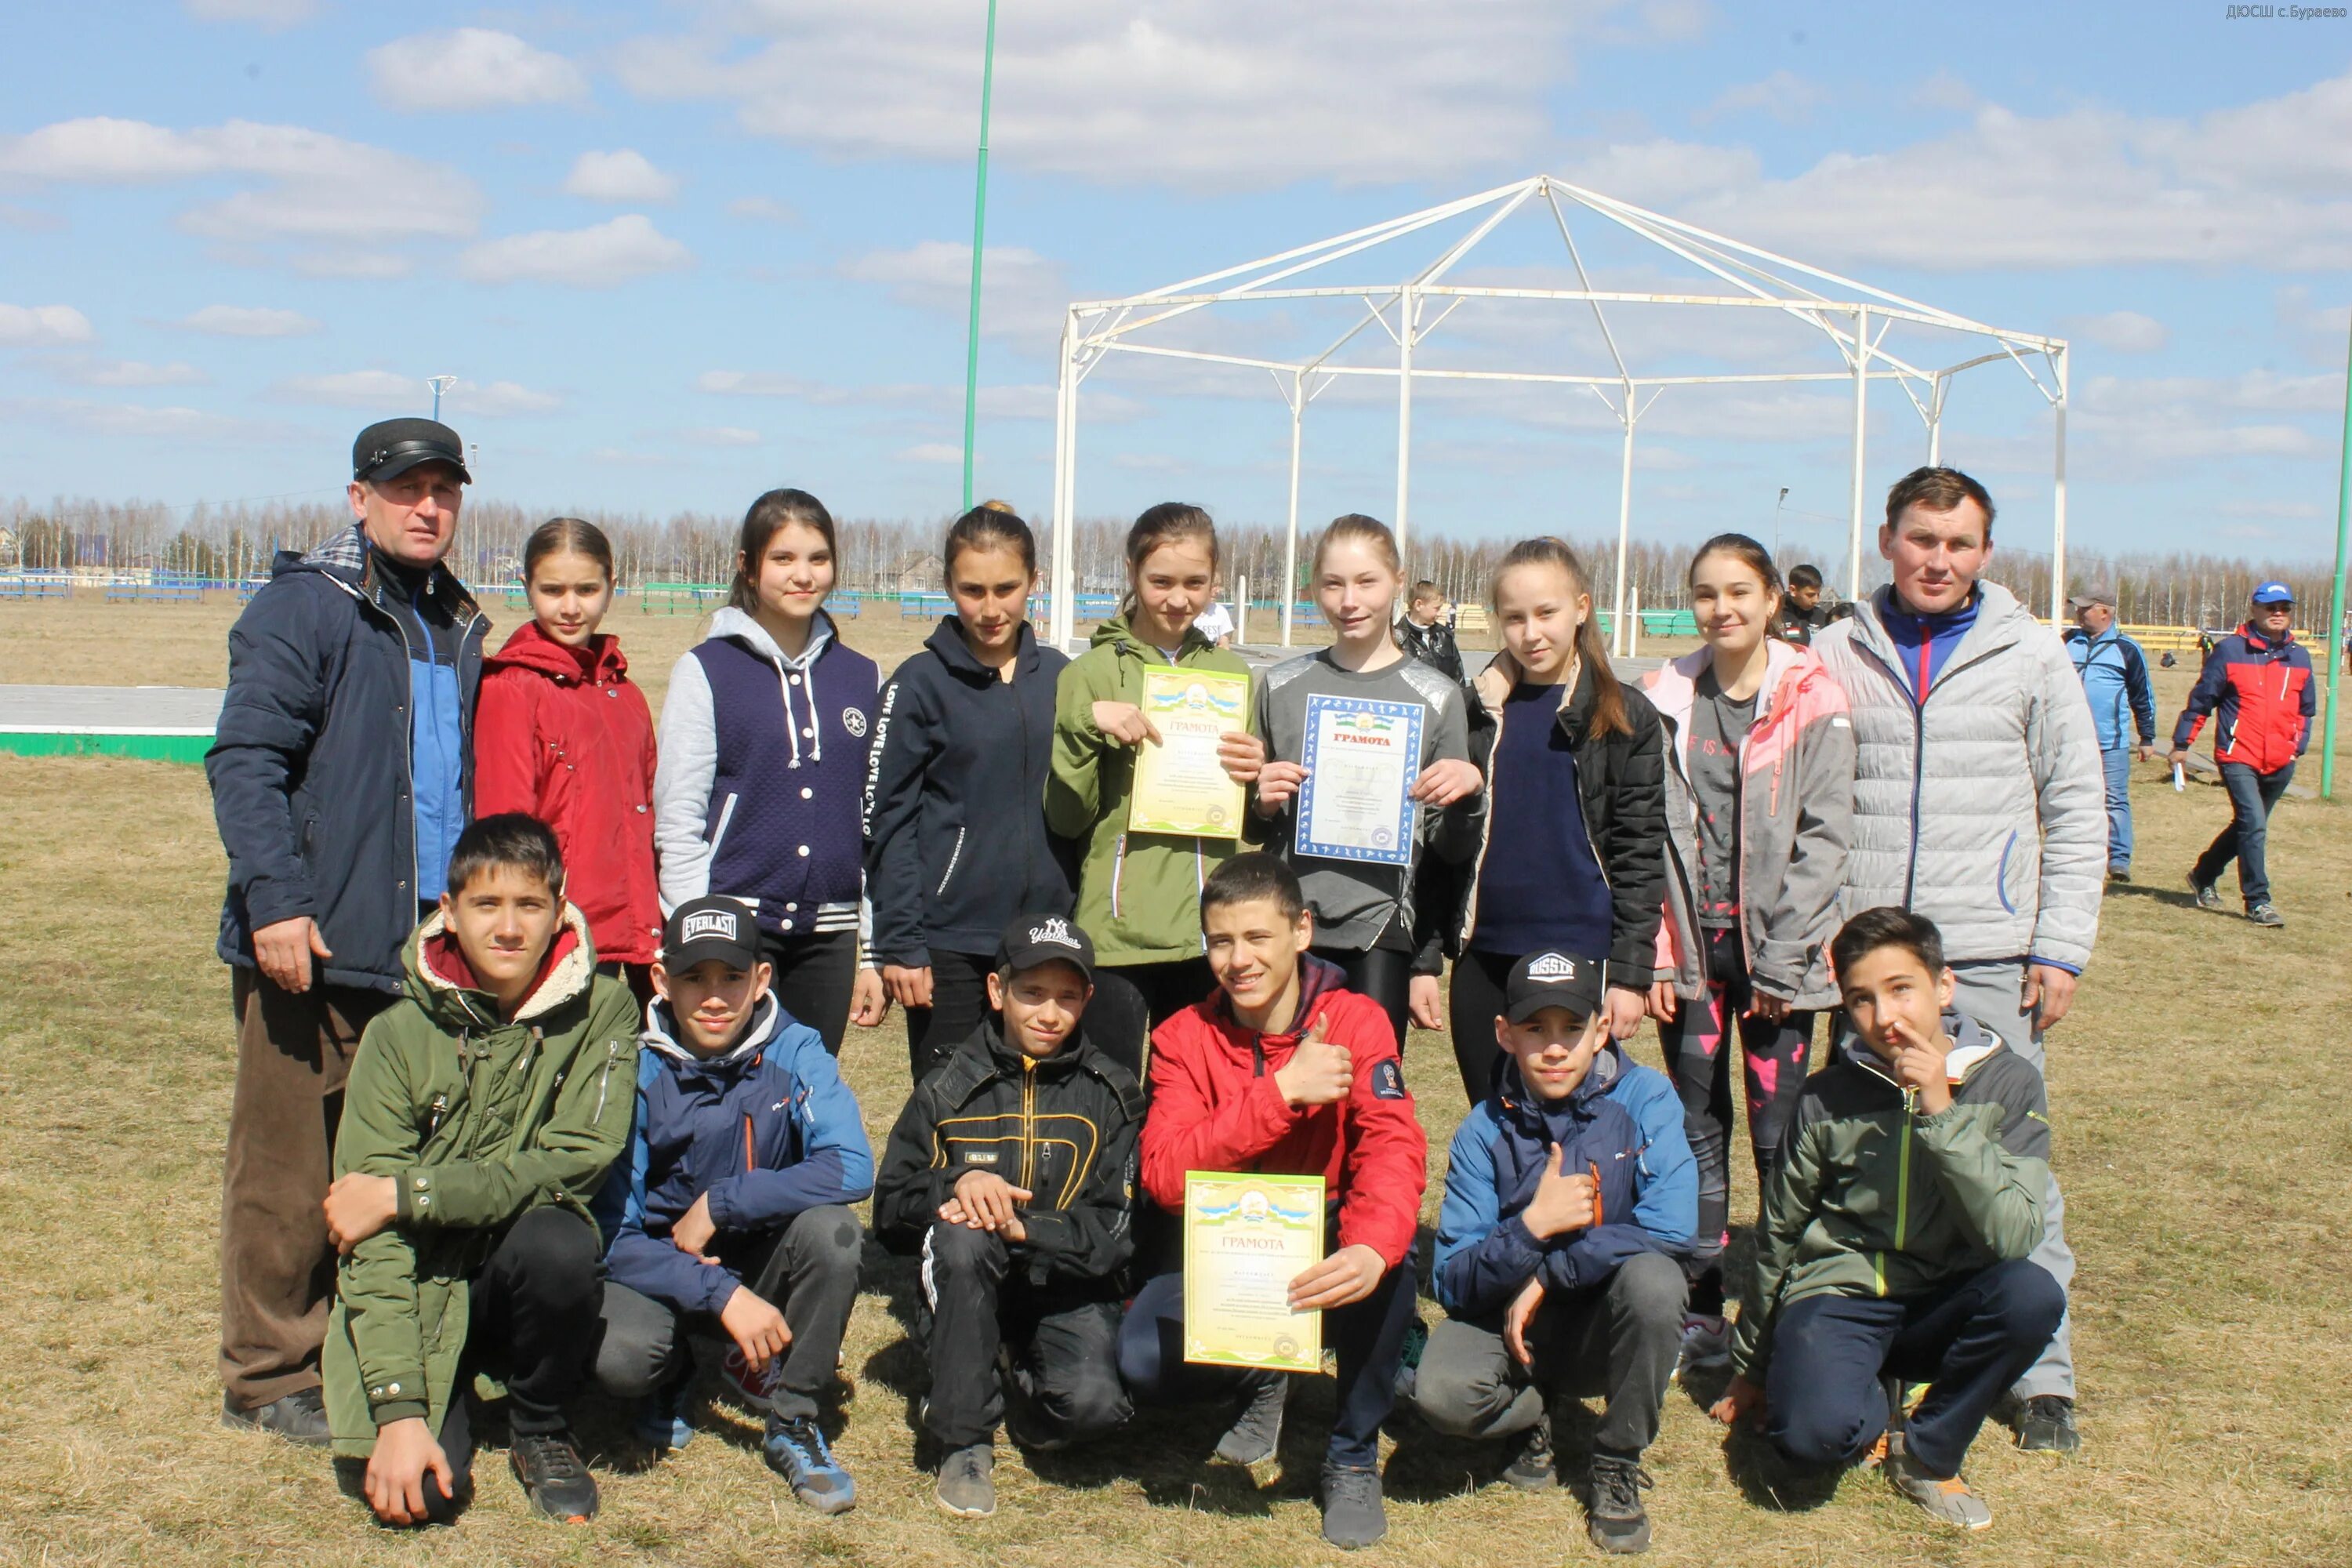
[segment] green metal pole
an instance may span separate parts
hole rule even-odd
[[[989,0],[977,167],[967,353],[967,372],[963,448],[963,508],[968,510],[973,505],[977,374],[981,310],[990,113],[992,92],[992,58],[997,10],[996,0]]]
[[[2338,709],[2338,689],[2344,659],[2341,643],[2347,596],[2347,550],[2352,550],[2352,339],[2347,339],[2347,393],[2344,445],[2340,459],[2338,524],[2330,622],[2325,631],[2329,668],[2324,722],[2321,791],[2323,798],[2333,799]]]

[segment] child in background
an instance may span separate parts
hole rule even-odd
[[[1213,871],[1241,848],[1234,839],[1128,832],[1136,747],[1159,742],[1157,731],[1139,705],[1148,667],[1198,668],[1246,678],[1249,668],[1236,653],[1213,648],[1194,623],[1208,599],[1219,560],[1214,526],[1206,511],[1171,501],[1146,510],[1130,528],[1124,546],[1130,584],[1118,616],[1097,627],[1087,652],[1070,663],[1059,677],[1053,763],[1044,802],[1051,830],[1082,847],[1076,898],[1077,922],[1095,935],[1099,961],[1091,1037],[1115,1060],[1139,1077],[1149,1030],[1213,989],[1198,921],[1200,889]],[[1265,756],[1257,736],[1238,728],[1223,736],[1220,752],[1226,773],[1244,784],[1255,784]]]
[[[1318,602],[1336,637],[1332,647],[1292,658],[1268,671],[1259,685],[1255,723],[1271,758],[1259,773],[1254,810],[1269,822],[1272,847],[1298,876],[1316,921],[1316,953],[1341,966],[1347,988],[1371,996],[1388,1016],[1401,1049],[1410,1019],[1432,1030],[1444,1026],[1437,976],[1413,973],[1419,874],[1424,853],[1461,862],[1475,851],[1484,782],[1469,757],[1464,689],[1401,651],[1391,628],[1395,597],[1402,584],[1400,556],[1391,530],[1370,517],[1350,514],[1333,521],[1316,545],[1311,574]],[[1417,803],[1410,860],[1403,866],[1299,853],[1297,847],[1299,805],[1309,782],[1304,763],[1310,698],[1319,695],[1418,709],[1422,715],[1417,777],[1408,794]]]
[[[1685,1283],[1675,1254],[1691,1240],[1696,1210],[1693,1167],[1674,1089],[1656,1070],[1633,1063],[1608,1033],[1598,962],[1549,951],[1528,955],[1512,969],[1494,1031],[1500,1049],[1494,1088],[1453,1137],[1433,1278],[1449,1317],[1432,1332],[1412,1380],[1414,1405],[1435,1429],[1459,1437],[1521,1436],[1504,1479],[1527,1491],[1555,1484],[1549,1401],[1601,1393],[1607,1400],[1589,1465],[1588,1536],[1601,1551],[1626,1555],[1647,1550],[1652,1531],[1641,1500],[1643,1452],[1655,1438],[1681,1334]]]
[[[835,1383],[838,1351],[858,1287],[864,1230],[851,1207],[872,1191],[873,1163],[857,1102],[814,1029],[789,1019],[772,994],[760,929],[740,900],[720,897],[691,900],[671,912],[654,976],[660,996],[647,1013],[628,1157],[614,1169],[595,1204],[609,1246],[597,1377],[608,1392],[640,1402],[636,1435],[656,1451],[686,1447],[696,1367],[690,1331],[730,1341],[721,1367],[745,1404],[764,1419],[763,1456],[803,1505],[830,1515],[855,1505],[855,1481],[832,1456],[819,1425],[820,1399]]]
[[[614,592],[613,553],[604,533],[582,519],[550,519],[532,531],[523,552],[523,576],[532,615],[485,664],[474,729],[474,809],[480,816],[523,811],[551,826],[570,872],[566,893],[587,919],[600,970],[626,978],[641,1005],[651,998],[649,970],[659,943],[661,921],[651,808],[656,774],[656,745],[651,714],[642,690],[631,681],[616,637],[599,631]]]
[[[946,1513],[971,1519],[994,1512],[993,1433],[1001,1422],[1022,1447],[1046,1452],[1116,1429],[1129,1415],[1116,1361],[1123,1274],[1133,1251],[1132,1195],[1144,1094],[1135,1079],[1095,1047],[1080,1027],[1092,993],[1092,941],[1059,915],[1023,915],[1005,929],[987,990],[1003,1028],[984,1017],[945,1062],[919,1083],[891,1132],[877,1196],[877,1230],[889,1246],[920,1255],[930,1386],[922,1423],[943,1450],[934,1499]]]
[[[1759,1185],[1773,1165],[1808,1074],[1816,1009],[1834,1007],[1839,996],[1827,962],[1852,824],[1856,750],[1844,693],[1815,654],[1769,635],[1780,616],[1779,583],[1769,554],[1758,542],[1737,533],[1711,538],[1693,558],[1687,583],[1705,647],[1651,673],[1643,686],[1666,726],[1667,887],[1650,1005],[1669,1073],[1678,1089],[1698,1171],[1698,1241],[1688,1255],[1693,1315],[1685,1370],[1723,1359],[1723,1256],[1727,1244],[1732,1035],[1738,1032],[1750,1148]]]
[[[1434,582],[1424,578],[1412,584],[1405,616],[1395,625],[1397,645],[1409,656],[1433,667],[1458,685],[1468,686],[1454,627],[1444,595]]]
[[[1819,569],[1808,563],[1792,567],[1787,576],[1787,590],[1773,616],[1775,633],[1782,641],[1799,647],[1809,647],[1813,634],[1837,618],[1832,609],[1822,604],[1824,584]]]
[[[626,1145],[637,1006],[621,981],[596,973],[584,918],[563,900],[564,868],[553,832],[527,815],[478,818],[457,839],[439,909],[415,930],[404,951],[408,994],[368,1024],[346,1086],[324,1218],[341,1259],[321,1365],[336,1455],[348,1465],[365,1459],[359,1487],[378,1520],[394,1526],[449,1522],[472,1499],[472,1392],[478,1373],[504,1381],[512,1470],[539,1513],[576,1522],[594,1515],[599,1496],[565,1418],[598,1321],[598,1231],[579,1194],[593,1191]]]
[[[1310,953],[1315,924],[1296,876],[1272,854],[1250,853],[1230,859],[1207,879],[1200,913],[1217,990],[1154,1031],[1140,1168],[1142,1186],[1161,1212],[1181,1215],[1187,1171],[1245,1171],[1323,1176],[1333,1237],[1325,1259],[1290,1281],[1291,1310],[1324,1311],[1324,1343],[1338,1354],[1338,1415],[1326,1449],[1320,1482],[1324,1539],[1347,1550],[1375,1544],[1387,1531],[1377,1455],[1381,1426],[1392,1410],[1405,1338],[1414,1317],[1415,1281],[1409,1261],[1426,1173],[1426,1146],[1385,1016],[1367,998],[1343,988],[1338,967]],[[1292,1375],[1185,1363],[1181,1268],[1151,1278],[1132,1301],[1118,1339],[1120,1375],[1139,1405],[1170,1405],[1225,1395],[1240,1399],[1240,1415],[1216,1447],[1220,1460],[1249,1467],[1276,1453]]]
[[[775,972],[774,990],[788,1015],[814,1027],[837,1054],[846,1022],[878,1025],[889,1003],[878,971],[862,966],[859,947],[864,858],[863,809],[878,684],[877,665],[843,645],[823,603],[835,582],[835,521],[817,498],[797,489],[775,489],[758,497],[745,513],[729,604],[715,614],[708,637],[677,662],[665,701],[656,794],[662,899],[669,910],[710,894],[737,898],[752,909]]]
[[[1664,885],[1664,731],[1648,699],[1617,680],[1593,616],[1588,573],[1567,543],[1548,536],[1516,544],[1494,574],[1491,595],[1505,647],[1474,684],[1493,726],[1485,837],[1462,895],[1452,937],[1459,945],[1450,994],[1450,1025],[1465,1099],[1475,1106],[1489,1089],[1495,1057],[1491,1020],[1502,1012],[1504,982],[1519,955],[1544,949],[1605,955],[1605,1007],[1614,1037],[1625,1040],[1637,1029],[1650,991]]]
[[[1927,1392],[1885,1449],[1885,1474],[1898,1491],[1939,1521],[1975,1531],[1992,1518],[1958,1474],[1964,1456],[1992,1405],[2042,1352],[2066,1308],[2065,1290],[2029,1256],[2042,1238],[2050,1137],[2042,1075],[1981,1024],[1952,1008],[1957,982],[1932,921],[1888,906],[1856,914],[1834,939],[1832,962],[1856,1036],[1809,1085],[1765,1193],[1758,1245],[1732,1345],[1733,1382],[1712,1413],[1727,1425],[1763,1407],[1767,1436],[1793,1461],[1818,1466],[1849,1466],[1873,1451],[1891,1420],[1883,1378],[1928,1382]]]
[[[881,697],[866,824],[867,881],[873,910],[872,951],[890,995],[906,1010],[911,1079],[917,1082],[973,1034],[990,1010],[986,989],[1003,928],[1017,913],[1068,915],[1074,895],[1062,851],[1046,828],[1043,801],[1052,761],[1057,679],[1069,661],[1061,651],[1038,642],[1026,618],[1026,600],[1037,579],[1035,542],[1028,525],[999,502],[965,512],[949,530],[942,552],[953,616],[943,617],[921,648],[898,667]]]

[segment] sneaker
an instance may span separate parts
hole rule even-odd
[[[599,1499],[595,1482],[581,1458],[569,1429],[543,1434],[514,1434],[509,1449],[510,1467],[536,1511],[565,1522],[584,1523],[597,1512]]]
[[[940,1510],[958,1518],[986,1518],[993,1515],[996,1506],[992,1478],[992,1444],[984,1442],[954,1450],[946,1456],[939,1470],[934,1498]]]
[[[1288,1374],[1276,1374],[1255,1390],[1227,1432],[1218,1441],[1213,1456],[1220,1461],[1247,1468],[1271,1458],[1277,1449],[1291,1379]]]
[[[1539,1491],[1555,1487],[1557,1480],[1550,1417],[1548,1412],[1536,1425],[1523,1435],[1516,1453],[1502,1472],[1502,1479],[1514,1488],[1528,1491]]]
[[[1906,1452],[1896,1452],[1884,1468],[1892,1487],[1937,1521],[1969,1531],[1987,1529],[1992,1521],[1990,1510],[1960,1477],[1939,1478],[1929,1475]]]
[[[2110,882],[2129,882],[2129,869],[2127,866],[2111,866],[2107,868],[2106,877]]]
[[[303,1447],[328,1447],[332,1440],[320,1390],[301,1389],[251,1410],[240,1408],[230,1394],[224,1394],[222,1422],[224,1427],[267,1432]]]
[[[2074,1401],[2059,1395],[2037,1395],[2026,1399],[2019,1412],[2017,1423],[2017,1446],[2021,1450],[2068,1454],[2078,1452],[2082,1439],[2075,1422]]]
[[[683,1449],[691,1441],[695,1430],[688,1418],[694,1397],[694,1378],[689,1374],[670,1390],[656,1390],[639,1401],[631,1419],[631,1433],[644,1447],[660,1453]]]
[[[2212,884],[2200,883],[2192,872],[2188,879],[2198,907],[2201,910],[2221,913],[2225,906],[2216,888]]]
[[[1328,1542],[1345,1551],[1371,1547],[1384,1537],[1387,1528],[1380,1474],[1375,1468],[1338,1467],[1326,1463],[1321,1477],[1322,1535]]]
[[[822,1514],[834,1515],[846,1511],[856,1505],[856,1485],[850,1475],[835,1458],[814,1417],[782,1417],[769,1415],[761,1448],[768,1466],[790,1484],[796,1500]]]
[[[1599,1550],[1612,1554],[1633,1554],[1646,1551],[1651,1543],[1651,1528],[1639,1492],[1654,1483],[1636,1461],[1595,1453],[1591,1459],[1587,1536]]]
[[[1670,1381],[1677,1384],[1693,1376],[1728,1369],[1730,1358],[1729,1331],[1725,1319],[1719,1315],[1696,1315],[1685,1317],[1681,1345]]]
[[[2273,904],[2266,900],[2252,905],[2247,911],[2247,919],[2258,927],[2281,928],[2286,923]]]

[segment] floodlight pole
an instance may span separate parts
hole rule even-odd
[[[1074,352],[1078,322],[1075,311],[1067,315],[1060,347],[1057,384],[1053,507],[1054,532],[1051,552],[1052,587],[1049,602],[1047,637],[1054,646],[1066,651],[1075,636],[1074,505],[1076,382]]]
[[[990,114],[992,91],[992,55],[997,10],[997,0],[989,0],[983,65],[983,87],[978,149],[967,348],[967,368],[963,448],[962,506],[968,511],[973,504],[974,451],[978,343],[980,325]]]
[[[2331,619],[2324,636],[2329,669],[2325,711],[2321,771],[2321,797],[2332,800],[2337,730],[2338,686],[2344,661],[2341,639],[2347,604],[2347,546],[2352,546],[2352,344],[2348,344],[2344,443],[2340,458],[2338,525],[2333,583]]]
[[[455,385],[458,378],[453,375],[437,375],[425,379],[433,394],[432,413],[431,416],[436,422],[439,422],[441,404],[445,391]]]
[[[1303,413],[1306,401],[1303,374],[1295,374],[1289,398],[1292,416],[1287,519],[1281,606],[1281,646],[1286,648],[1293,646],[1294,608],[1297,587],[1296,569],[1298,531],[1298,509],[1303,436]]]
[[[1868,335],[1868,307],[1858,306],[1855,310],[1854,385],[1850,518],[1848,602],[1858,602],[1861,597],[1862,545],[1864,526],[1867,374],[1871,354]]]
[[[1405,555],[1408,526],[1412,372],[1416,299],[1412,288],[1400,289],[1400,374],[1399,426],[1394,531],[1401,557]]]
[[[2054,626],[2063,626],[2067,587],[2065,562],[2066,496],[2066,425],[2070,353],[2063,346],[2054,354],[2055,395],[2053,401],[2054,421],[2053,510],[2050,621]]]

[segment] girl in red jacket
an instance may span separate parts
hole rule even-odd
[[[611,548],[601,530],[581,519],[564,517],[542,522],[525,545],[523,572],[533,619],[519,627],[484,668],[474,731],[474,814],[478,818],[509,811],[526,812],[551,826],[571,872],[565,894],[587,919],[599,966],[625,977],[642,1002],[650,993],[648,967],[657,953],[660,930],[651,807],[656,749],[648,705],[640,689],[629,681],[616,637],[598,631],[615,589]]]

